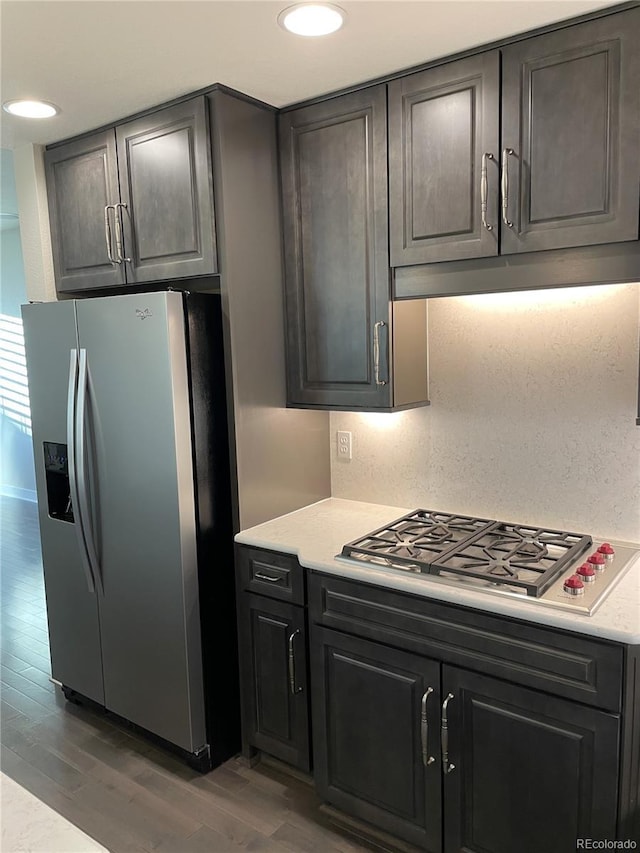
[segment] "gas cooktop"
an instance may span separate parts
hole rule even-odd
[[[592,614],[633,562],[639,551],[627,546],[613,546],[609,543],[594,543],[589,535],[430,510],[418,509],[344,546],[337,558],[367,563],[374,567],[409,572],[439,583],[460,584],[478,591],[518,597],[524,600]]]

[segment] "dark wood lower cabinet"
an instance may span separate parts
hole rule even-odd
[[[619,716],[394,648],[314,625],[311,651],[315,779],[319,795],[338,808],[426,851],[453,853],[566,853],[576,849],[577,838],[616,839],[619,723]],[[426,712],[426,726],[421,725],[423,708]]]
[[[243,715],[243,743],[246,752],[253,747],[262,750],[306,772],[310,769],[309,738],[309,701],[306,658],[307,650],[305,611],[304,607],[244,592],[239,595],[239,609],[242,711]]]
[[[447,707],[449,756],[454,768],[444,776],[444,850],[448,853],[463,851],[479,853],[564,853],[576,849],[577,839],[615,840],[616,835],[619,717],[455,667],[443,666],[443,698],[452,695]]]
[[[441,849],[441,789],[438,741],[439,665],[422,657],[321,628],[314,629],[314,642],[312,650],[315,781],[319,795],[342,810],[377,826],[389,833],[435,853]],[[423,710],[426,714],[426,724],[422,724]]]
[[[309,601],[308,674],[305,606],[246,591],[256,574],[266,568],[302,572],[294,557],[240,548],[242,582],[239,603],[244,748],[262,750],[306,771],[310,769],[309,722],[312,718],[314,780],[319,797],[378,837],[382,834],[429,853],[571,853],[582,838],[600,842],[636,841],[639,799],[638,654],[636,648],[428,600],[389,589],[314,572],[300,579],[298,602]]]

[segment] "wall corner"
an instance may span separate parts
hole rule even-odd
[[[18,146],[14,151],[14,164],[21,240],[24,264],[26,294],[29,301],[56,301],[56,297],[44,164],[44,146],[32,144]]]

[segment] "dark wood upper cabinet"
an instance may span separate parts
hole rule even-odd
[[[106,207],[119,199],[117,161],[114,131],[109,130],[48,150],[45,154],[45,163],[55,280],[58,291],[66,291],[123,285],[125,281],[124,266],[110,261],[105,229],[114,223],[105,223]]]
[[[386,352],[388,341],[389,305],[389,272],[387,259],[386,98],[384,85],[281,116],[280,134],[284,211],[289,388],[289,402],[316,404],[327,402],[375,406],[389,404],[388,384],[377,384],[374,361],[374,326]],[[383,380],[388,380],[386,357],[379,366]],[[385,327],[374,325],[384,321]]]
[[[359,409],[387,409],[426,402],[426,314],[422,309],[422,325],[415,325],[417,353],[425,355],[421,376],[414,375],[408,384],[394,382],[394,318],[390,303],[390,275],[388,255],[386,87],[382,85],[282,114],[279,125],[282,180],[286,286],[288,401],[290,405]]]
[[[56,286],[59,292],[70,292],[136,283],[169,280],[215,274],[217,270],[215,227],[206,99],[201,97],[172,106],[106,131],[46,150],[45,159]]]
[[[502,151],[506,151],[503,180],[508,179],[508,196],[505,217],[514,224],[501,228],[502,253],[524,252],[638,239],[640,155],[640,8],[515,43],[503,49],[502,102]]]
[[[496,255],[498,251],[498,201],[496,192],[499,179],[498,159],[499,137],[499,51],[492,51],[395,80],[389,84],[389,174],[391,267]]]
[[[124,249],[130,260],[126,264],[128,282],[146,282],[164,279],[191,277],[216,273],[216,249],[212,183],[205,98],[198,98],[116,127],[121,200],[124,206],[120,208],[124,229]]]
[[[389,82],[389,153],[391,266],[398,267],[619,242],[639,239],[640,121],[640,9],[636,8],[585,22]]]

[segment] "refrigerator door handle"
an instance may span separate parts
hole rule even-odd
[[[86,349],[81,348],[79,352],[78,367],[77,399],[75,413],[75,437],[77,442],[76,456],[77,487],[87,560],[94,584],[101,579],[99,562],[93,529],[88,493],[88,484],[86,462],[86,417],[88,382],[88,366]]]
[[[69,481],[75,526],[79,549],[89,592],[94,594],[95,590],[94,579],[86,548],[85,537],[82,521],[78,488],[76,458],[76,431],[75,427],[77,402],[78,366],[78,357],[76,349],[70,349],[70,360],[67,405],[67,449]]]

